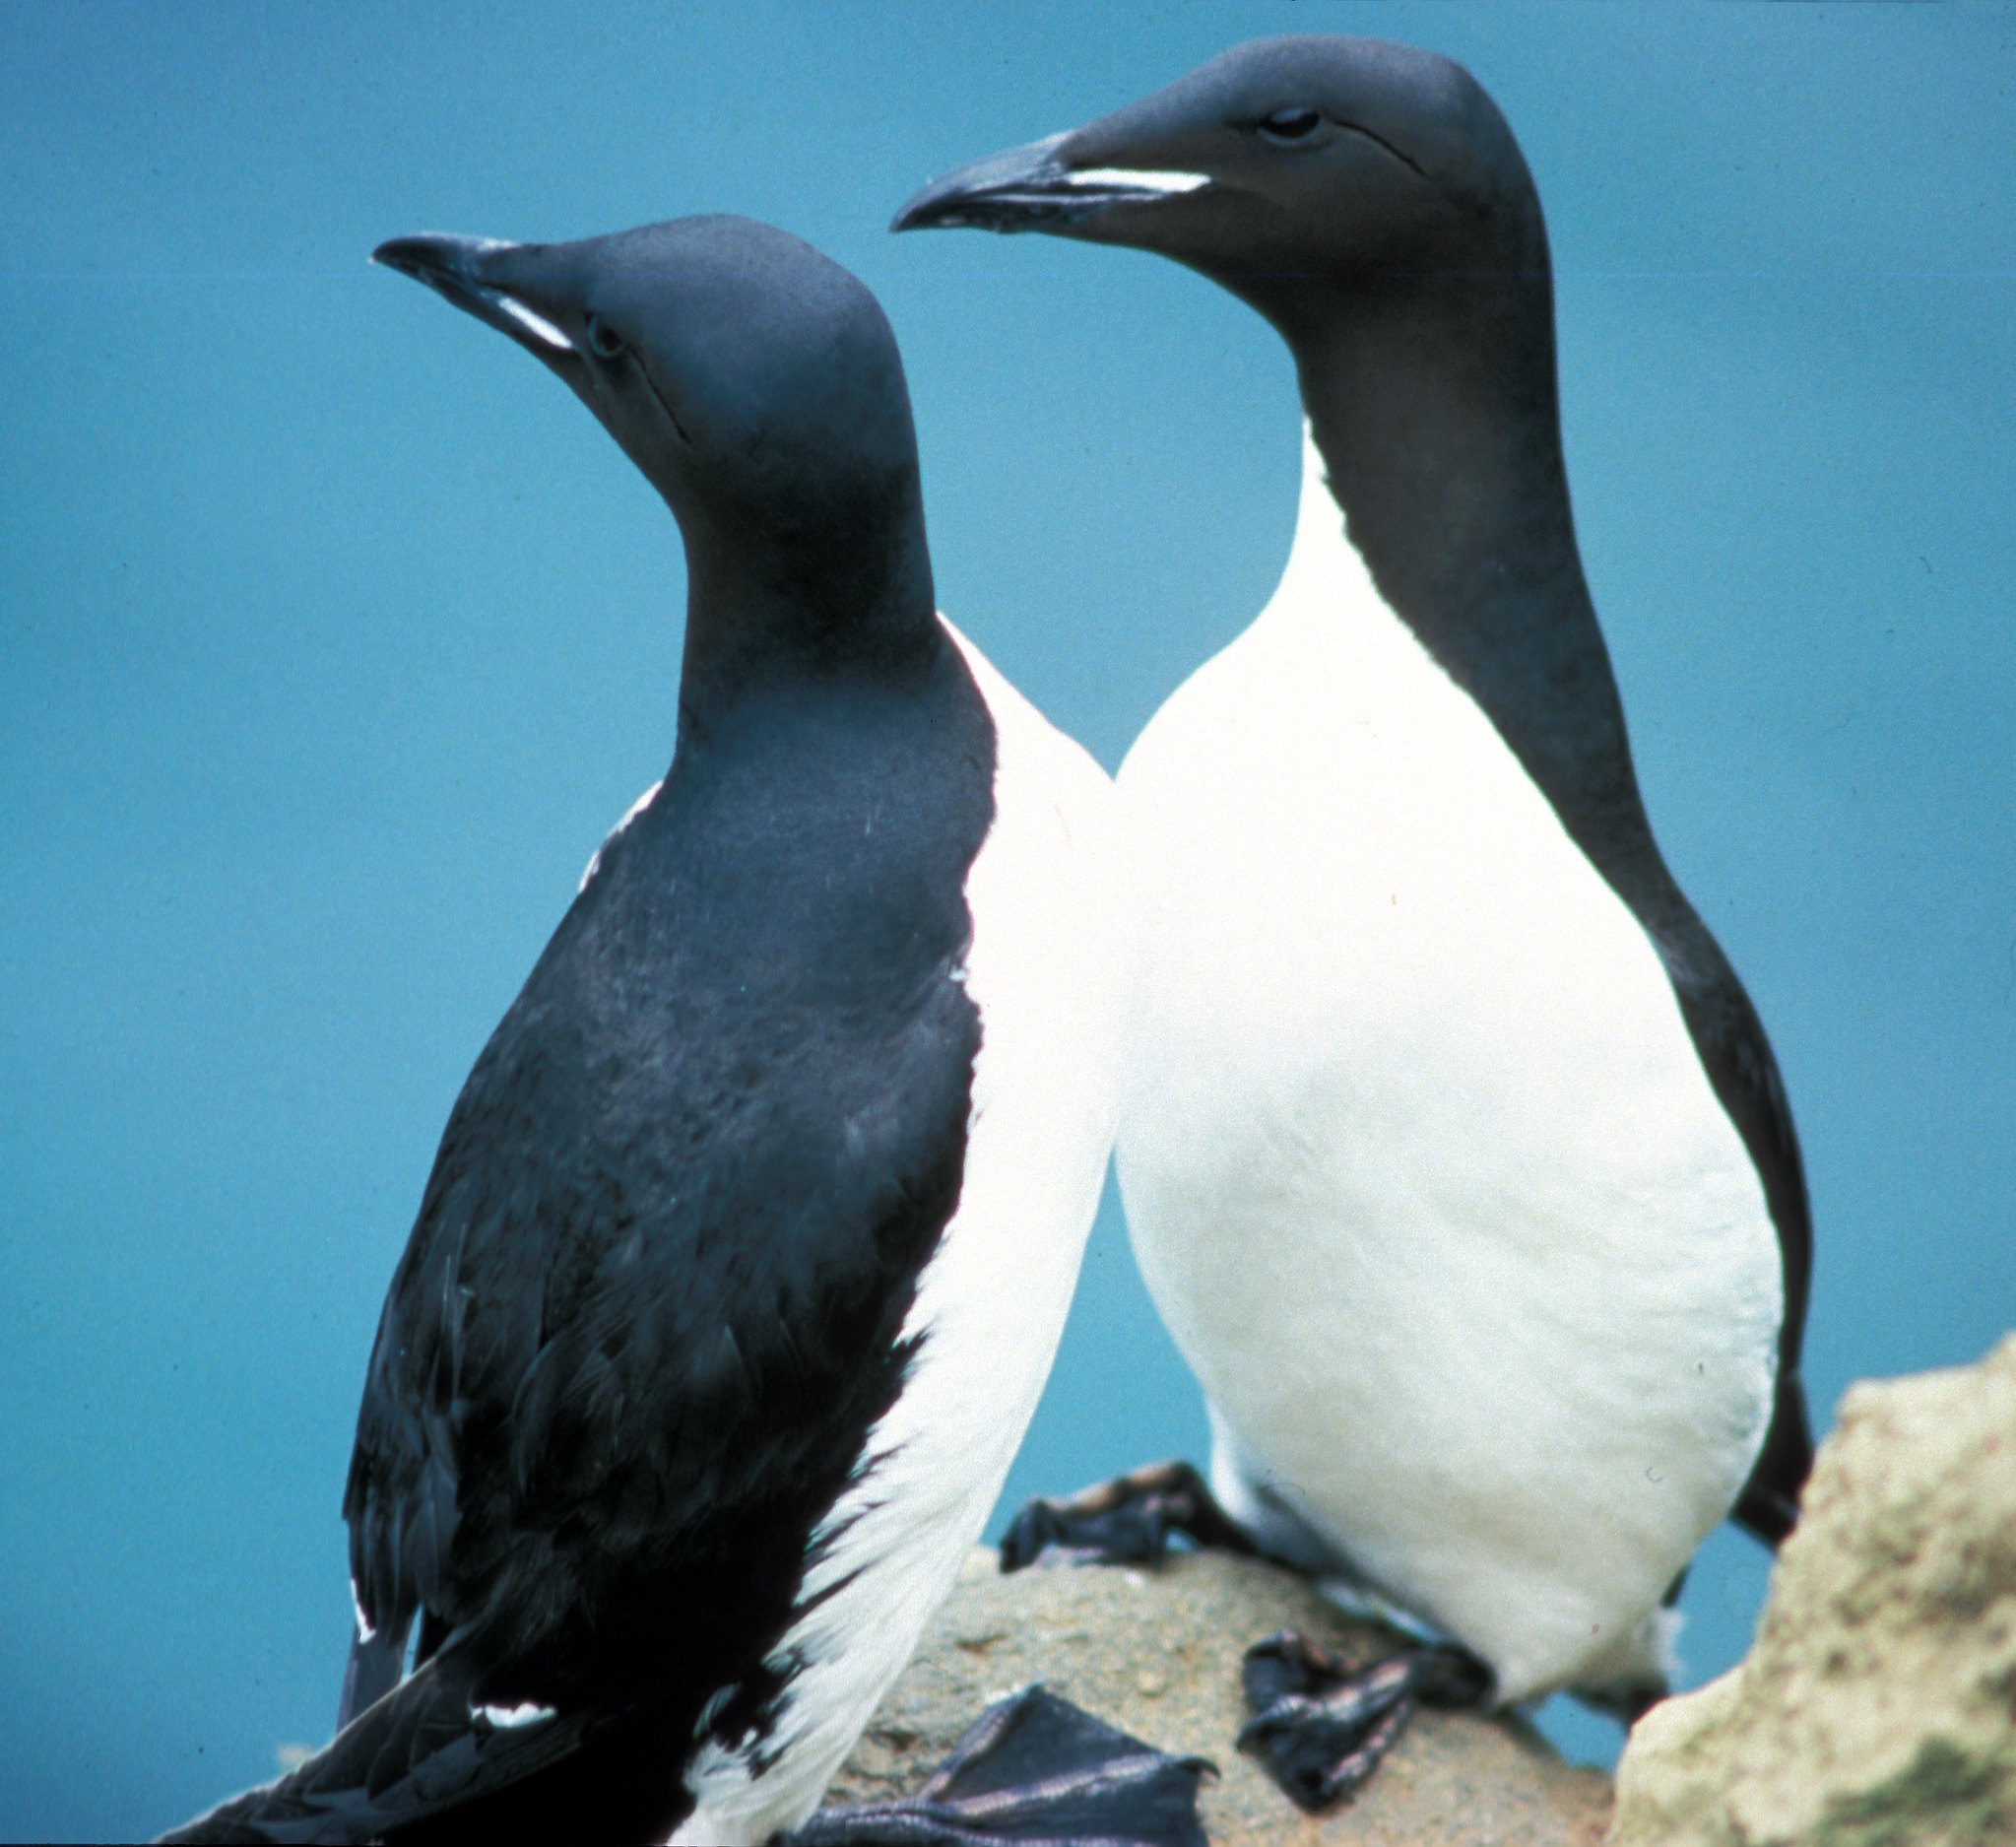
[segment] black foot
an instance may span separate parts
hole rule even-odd
[[[1204,1759],[1171,1757],[1092,1717],[1038,1685],[998,1702],[972,1727],[916,1797],[906,1802],[818,1811],[801,1829],[781,1839],[780,1847],[1000,1847],[1001,1842],[1049,1847],[1207,1847],[1196,1807],[1199,1781],[1213,1768]]]
[[[1062,1499],[1032,1498],[1017,1514],[1003,1541],[1000,1553],[1002,1572],[1010,1573],[1033,1563],[1048,1548],[1068,1549],[1079,1563],[1160,1563],[1172,1533],[1186,1534],[1197,1546],[1253,1554],[1258,1549],[1219,1506],[1201,1475],[1190,1464],[1178,1461],[1146,1466]]]
[[[1614,1719],[1628,1730],[1653,1707],[1667,1697],[1667,1691],[1659,1687],[1625,1687],[1619,1688],[1573,1688],[1576,1698],[1591,1709]]]
[[[1377,1663],[1347,1663],[1292,1630],[1284,1630],[1248,1650],[1242,1671],[1248,1707],[1254,1715],[1238,1736],[1238,1748],[1259,1759],[1278,1786],[1304,1811],[1314,1814],[1354,1793],[1371,1777],[1421,1705],[1445,1708],[1476,1707],[1490,1698],[1491,1671],[1463,1650],[1448,1646],[1414,1647]]]

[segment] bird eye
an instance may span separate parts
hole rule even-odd
[[[586,317],[585,330],[588,347],[598,358],[612,361],[624,351],[624,344],[618,335],[598,315],[591,313]]]
[[[1270,141],[1283,144],[1305,140],[1316,128],[1322,118],[1318,110],[1306,107],[1284,107],[1273,111],[1259,122],[1260,132]]]

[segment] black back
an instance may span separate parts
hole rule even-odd
[[[861,1464],[868,1430],[894,1401],[909,1356],[897,1335],[959,1191],[978,1018],[955,978],[971,933],[960,886],[991,819],[991,732],[963,664],[943,641],[920,657],[908,682],[781,690],[687,729],[661,796],[615,841],[479,1062],[452,1116],[373,1351],[345,1509],[363,1608],[393,1633],[420,1612],[423,1655],[451,1646],[465,1662],[473,1701],[608,1714],[611,1744],[499,1798],[521,1822],[529,1800],[551,1804],[554,1824],[670,1831],[686,1801],[679,1777],[702,1702],[737,1683],[711,1734],[761,1737],[789,1678],[759,1667],[793,1618],[814,1528]]]

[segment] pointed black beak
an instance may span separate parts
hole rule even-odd
[[[428,233],[389,239],[374,250],[370,260],[427,285],[449,301],[505,334],[551,365],[576,358],[574,344],[565,331],[504,274],[524,246],[500,240]]]
[[[1072,165],[1062,153],[1077,130],[995,154],[963,165],[928,184],[899,210],[889,228],[894,231],[927,229],[980,228],[999,231],[1061,231],[1116,205],[1148,202],[1199,189],[1208,183],[1207,175]]]

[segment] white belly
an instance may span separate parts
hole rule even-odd
[[[1079,747],[1056,731],[954,630],[997,729],[996,819],[966,881],[974,932],[964,983],[982,1023],[959,1205],[923,1279],[904,1333],[924,1338],[901,1397],[868,1438],[869,1469],[823,1523],[832,1548],[808,1575],[802,1598],[819,1601],[785,1638],[777,1653],[806,1663],[791,1688],[759,1775],[742,1754],[710,1748],[687,1777],[700,1804],[676,1839],[716,1844],[764,1841],[809,1815],[916,1644],[985,1524],[1049,1375],[1098,1201],[1115,1128],[1125,952],[1114,884],[1113,792],[1108,778]]]
[[[1584,859],[1496,731],[1377,596],[1319,476],[1283,585],[1260,621],[1174,695],[1132,751],[1120,776],[1142,944],[1117,1152],[1130,1224],[1148,1289],[1253,1471],[1379,1591],[1462,1639],[1496,1669],[1505,1698],[1643,1674],[1658,1598],[1737,1494],[1766,1428],[1782,1298],[1778,1249],[1758,1179],[1697,1058],[1663,968],[1628,910]]]

